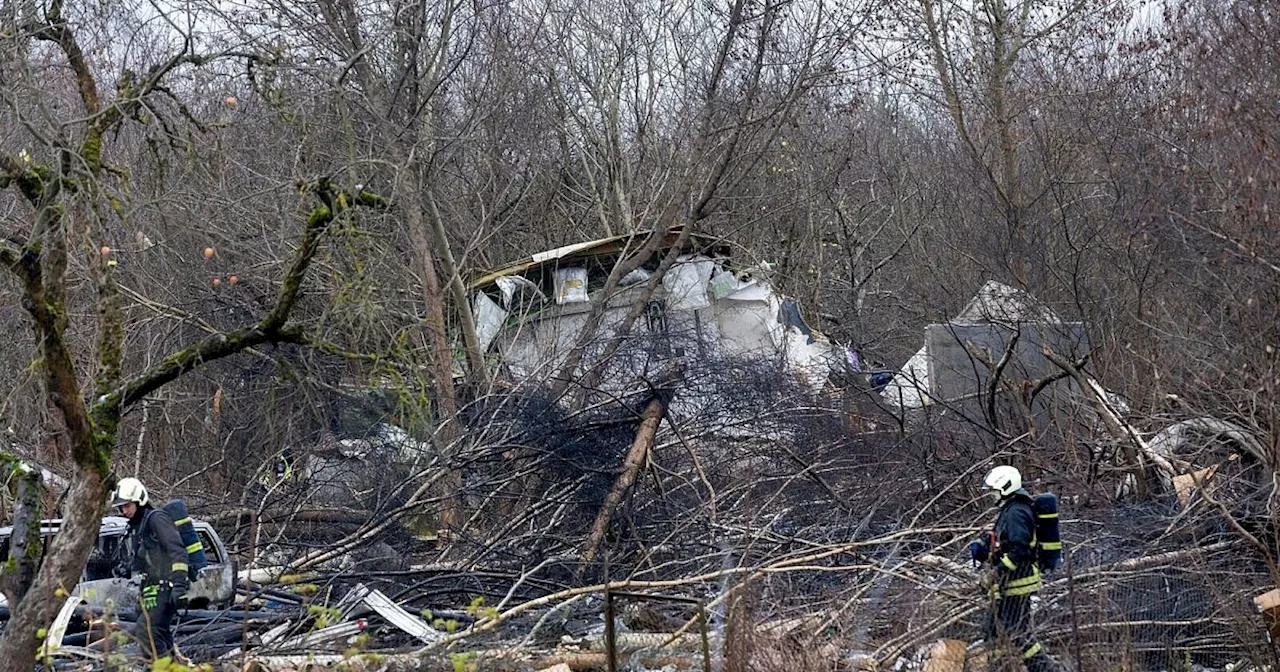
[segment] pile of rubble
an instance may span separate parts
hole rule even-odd
[[[273,588],[241,583],[237,603],[229,609],[183,610],[175,626],[175,640],[181,653],[205,668],[264,672],[325,668],[353,670],[531,670],[549,672],[615,669],[623,661],[632,669],[673,669],[710,670],[712,647],[721,645],[721,635],[707,631],[706,614],[693,599],[606,592],[606,598],[586,593],[565,601],[528,610],[518,618],[511,618],[477,599],[464,609],[412,612],[382,591],[358,582],[330,604],[312,584],[299,583]],[[138,616],[130,612],[108,613],[85,605],[79,597],[70,597],[46,635],[39,655],[46,665],[58,670],[149,669],[134,645],[121,636]],[[627,625],[654,621],[656,610],[613,610],[614,600],[624,597],[682,602],[698,615],[693,632],[640,632]],[[499,624],[511,626],[518,636],[493,632]],[[452,646],[466,640],[465,650]]]

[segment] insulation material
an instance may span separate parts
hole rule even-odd
[[[709,307],[708,285],[715,270],[715,263],[706,257],[695,255],[678,257],[676,263],[663,275],[662,283],[667,295],[668,310],[697,310]]]
[[[545,302],[546,298],[535,283],[526,278],[519,276],[507,276],[498,278],[495,282],[502,296],[502,304],[509,309],[514,308],[513,299],[519,298],[520,303],[532,301]]]
[[[588,277],[586,269],[581,267],[572,267],[568,268],[557,268],[553,273],[555,300],[557,304],[576,303],[581,303],[589,301],[587,285]]]
[[[925,348],[922,348],[914,354],[881,392],[882,397],[891,405],[898,408],[919,408],[930,403],[929,392],[929,357]]]
[[[712,276],[709,283],[709,291],[713,299],[718,300],[726,297],[740,289],[741,284],[734,274],[726,270],[718,269]]]
[[[486,352],[500,331],[510,312],[505,310],[483,292],[477,292],[473,298],[473,312],[476,322],[476,329],[478,342],[481,352]]]
[[[627,287],[644,283],[651,279],[652,273],[642,268],[636,268],[624,275],[619,281],[619,285],[623,287]]]

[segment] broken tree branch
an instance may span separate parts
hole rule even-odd
[[[1083,373],[1080,367],[1059,355],[1047,344],[1042,344],[1042,352],[1049,361],[1069,374],[1092,403],[1108,428],[1117,439],[1124,441],[1138,452],[1153,462],[1171,478],[1179,474],[1179,468],[1186,470],[1191,466],[1175,458],[1167,458],[1151,448],[1134,427],[1122,419],[1119,412],[1112,406],[1097,381]],[[1141,484],[1142,476],[1137,460],[1132,460],[1135,469],[1139,472],[1134,474]],[[1175,461],[1180,463],[1175,467]]]
[[[582,555],[583,559],[589,562],[593,561],[614,512],[621,503],[646,461],[665,410],[665,403],[661,394],[650,401],[646,407],[632,445],[625,458],[622,471],[613,487],[606,497],[596,517]]]

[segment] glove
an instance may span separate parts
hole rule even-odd
[[[189,583],[184,573],[181,578],[176,580],[171,581],[170,598],[175,609],[180,609],[185,608],[187,600],[187,594],[189,590]]]
[[[150,611],[155,609],[159,603],[160,586],[156,584],[144,586],[141,590],[141,604],[144,611]]]
[[[986,561],[989,557],[989,549],[983,540],[974,540],[969,546],[972,561],[977,565]]]
[[[988,593],[997,582],[998,578],[996,571],[988,571],[982,573],[979,577],[978,585],[982,593]]]

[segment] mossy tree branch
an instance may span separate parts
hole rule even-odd
[[[308,268],[317,252],[321,236],[334,220],[355,206],[383,209],[387,206],[387,199],[368,191],[350,192],[335,189],[326,178],[305,187],[315,191],[322,202],[314,208],[309,215],[298,247],[281,282],[275,303],[269,314],[257,323],[223,334],[214,334],[165,358],[160,364],[123,383],[114,391],[99,397],[94,404],[94,416],[118,416],[121,411],[157,389],[204,363],[228,356],[261,344],[289,342],[303,344],[308,342],[299,330],[286,328],[286,324],[297,303]]]

